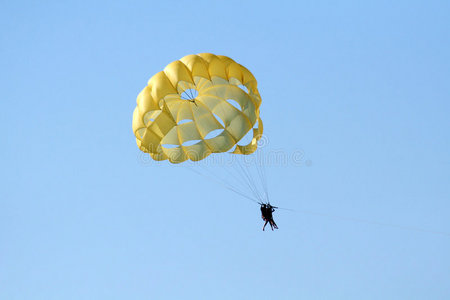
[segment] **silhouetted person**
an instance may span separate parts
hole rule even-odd
[[[267,208],[266,204],[261,204],[260,211],[261,209],[261,216],[264,221],[266,220],[266,216],[267,214],[266,212]]]
[[[269,204],[261,204],[261,208],[262,218],[265,222],[265,223],[263,227],[263,232],[268,222],[270,225],[272,230],[274,229],[272,228],[278,229],[278,228],[275,222],[274,222],[272,213],[275,211],[275,208]]]

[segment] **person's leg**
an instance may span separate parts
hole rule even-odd
[[[274,220],[272,220],[272,224],[275,229],[278,229],[277,225]]]
[[[271,219],[267,220],[269,221],[270,226],[273,232],[273,227],[272,220]]]
[[[266,220],[264,226],[263,227],[263,231],[264,231],[266,226],[268,222],[268,220]]]

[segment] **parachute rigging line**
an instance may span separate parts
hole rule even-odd
[[[258,190],[257,186],[254,181],[251,175],[248,170],[244,167],[243,167],[238,158],[237,162],[240,169],[245,178],[246,178],[248,185],[251,189],[253,193],[256,197],[258,199],[262,202],[264,202],[263,198],[260,194]]]
[[[223,178],[221,182],[219,179],[218,181],[216,176],[207,176],[198,171],[193,169],[192,167],[186,166],[185,166],[187,169],[209,180],[211,180],[222,186],[231,191],[255,203],[260,203],[254,198],[249,196],[235,188],[233,188],[230,184],[222,182],[223,180]]]

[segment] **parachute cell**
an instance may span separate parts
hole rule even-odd
[[[154,160],[168,160],[173,163],[180,163],[189,159],[193,161],[201,160],[213,153],[229,152],[236,154],[252,154],[257,148],[257,143],[263,133],[263,128],[259,113],[261,98],[257,89],[257,81],[249,70],[227,57],[208,53],[203,53],[196,55],[188,55],[177,61],[171,63],[162,71],[156,74],[149,80],[147,85],[137,97],[137,104],[133,116],[133,129],[139,149],[144,152],[149,153]],[[254,136],[246,146],[237,144],[251,130]]]

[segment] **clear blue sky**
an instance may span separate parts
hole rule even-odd
[[[0,300],[159,299],[450,299],[450,236],[421,230],[450,233],[450,40],[449,1],[95,1],[2,1],[0,12],[0,116],[2,136],[0,186]],[[250,69],[258,80],[263,101],[261,112],[270,148],[288,153],[303,150],[302,163],[267,167],[271,202],[296,211],[277,211],[278,232],[262,232],[258,206],[180,167],[143,162],[130,126],[136,97],[152,75],[183,55],[203,52],[227,55]]]

